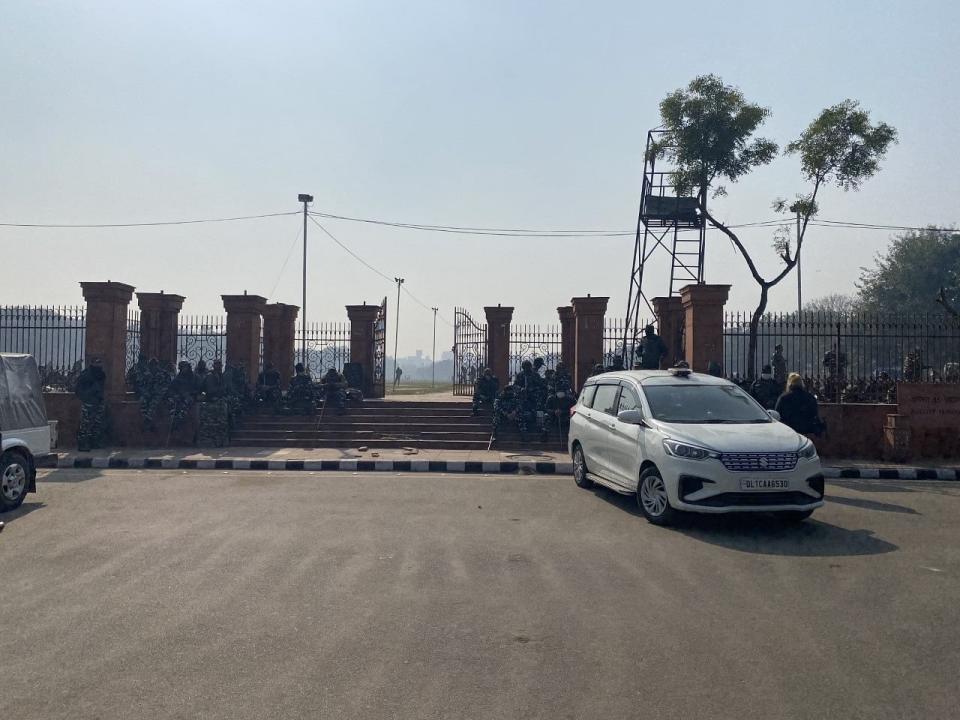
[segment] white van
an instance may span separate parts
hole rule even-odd
[[[43,399],[41,382],[35,359],[29,355],[0,353],[0,512],[12,510],[20,506],[28,492],[36,492],[36,461],[50,455],[50,432]]]

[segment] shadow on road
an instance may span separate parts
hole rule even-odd
[[[664,531],[680,533],[695,540],[744,552],[769,555],[808,557],[850,556],[883,554],[899,550],[898,546],[876,537],[872,531],[867,529],[851,530],[817,520],[816,516],[801,523],[791,522],[777,518],[775,514],[747,513],[724,515],[711,515],[688,513],[683,515],[677,526]],[[593,490],[595,496],[638,518],[644,518],[634,499],[599,486]]]
[[[46,505],[44,502],[38,501],[33,502],[26,500],[20,507],[13,511],[0,513],[0,521],[9,526],[14,521],[19,519],[35,511],[43,509]]]
[[[688,517],[678,531],[693,539],[739,551],[767,555],[807,557],[858,556],[889,553],[898,550],[898,546],[876,537],[872,531],[867,529],[850,530],[811,518],[801,523],[786,522],[773,515],[737,515]]]
[[[852,498],[828,495],[826,498],[827,502],[851,506],[863,509],[906,514],[919,515],[920,513],[912,508],[896,504],[858,498]]]
[[[101,469],[70,469],[62,469],[42,470],[38,471],[37,480],[38,484],[47,483],[78,483],[98,478],[104,475]]]

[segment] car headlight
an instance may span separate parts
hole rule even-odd
[[[806,439],[805,443],[798,451],[798,457],[806,459],[811,459],[817,457],[817,450],[812,440]]]
[[[709,458],[719,458],[720,454],[714,451],[708,449],[674,440],[663,439],[663,446],[668,455],[679,458],[695,460],[703,460]]]

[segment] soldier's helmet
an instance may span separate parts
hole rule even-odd
[[[297,363],[295,366],[295,373],[300,374],[304,372],[304,367],[303,363]]]
[[[98,367],[102,366],[102,359],[99,357],[93,357],[91,360],[91,366]]]
[[[650,335],[654,334],[654,330],[655,330],[654,326],[652,324],[648,324],[645,328],[645,334]]]
[[[545,362],[542,357],[536,357],[533,362],[533,366],[537,368],[538,368],[542,367],[545,363]]]
[[[603,365],[598,363],[593,366],[593,370],[594,372],[599,374],[604,372],[604,368]]]
[[[521,369],[524,370],[532,370],[533,368],[533,364],[528,360],[524,360],[521,365]]]
[[[483,373],[482,374],[486,377],[491,377],[493,374],[492,369],[488,367],[487,367],[483,369]]]
[[[564,362],[561,361],[556,364],[556,370],[557,372],[561,372],[566,370],[566,366]]]
[[[506,385],[503,390],[503,391],[505,395],[509,395],[513,393],[515,388],[514,384],[510,384]]]

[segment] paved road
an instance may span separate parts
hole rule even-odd
[[[581,491],[568,478],[101,471],[51,471],[0,537],[0,714],[5,718],[588,718],[955,718],[960,697],[960,487],[944,483],[856,482],[831,485],[832,502],[800,528],[765,520],[706,519],[679,530],[658,529],[637,516],[628,500],[604,491]]]

